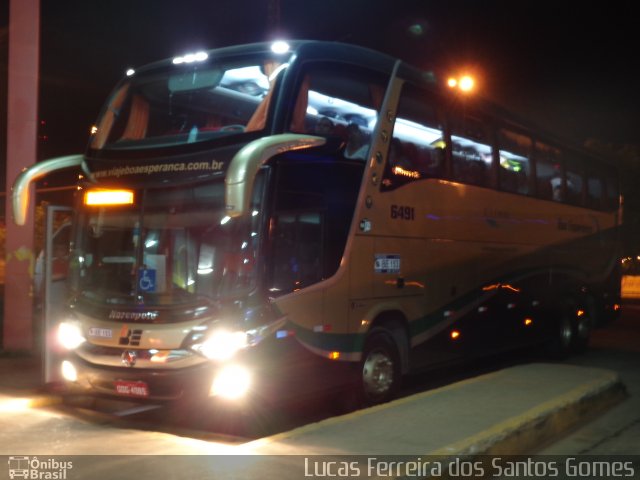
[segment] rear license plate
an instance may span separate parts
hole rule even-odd
[[[114,382],[116,393],[120,395],[136,397],[149,397],[149,392],[148,387],[146,383],[141,381],[124,381],[120,380]]]

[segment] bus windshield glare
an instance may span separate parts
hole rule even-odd
[[[155,68],[134,73],[116,88],[92,131],[91,149],[125,149],[154,148],[199,142],[225,136],[264,129],[271,88],[278,74],[286,68],[286,58],[272,59],[264,56],[244,57],[234,59],[173,64],[164,68]]]
[[[136,192],[137,205],[88,206],[80,217],[78,243],[73,256],[72,275],[77,285],[81,285],[84,296],[100,302],[123,303],[143,299],[146,304],[170,304],[192,303],[218,299],[244,292],[255,285],[254,269],[258,236],[258,212],[234,219],[225,216],[223,200],[223,182],[170,191],[149,189]]]

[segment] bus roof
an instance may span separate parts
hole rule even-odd
[[[411,83],[427,88],[434,93],[445,97],[449,95],[448,88],[431,70],[422,70],[408,63],[384,53],[364,47],[348,43],[312,40],[296,40],[288,42],[289,50],[284,55],[318,61],[326,60],[347,63],[364,67],[390,75],[395,65],[399,62],[399,75]],[[594,159],[600,157],[597,153],[548,131],[529,120],[523,118],[503,106],[477,95],[464,99],[471,106],[473,111],[492,120],[496,124],[522,131],[532,136],[537,140],[554,144],[577,151]],[[205,50],[209,58],[266,53],[272,52],[273,42],[260,42],[250,44],[238,45]],[[176,57],[172,57],[145,65],[135,70],[142,71],[170,66]]]

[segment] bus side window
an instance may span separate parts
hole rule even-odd
[[[548,200],[563,201],[564,197],[563,172],[563,168],[560,150],[552,146],[538,142],[536,142],[535,152],[536,166],[536,195],[540,198]]]
[[[322,242],[324,221],[320,212],[293,212],[287,213],[283,212],[273,217],[273,223],[275,231],[273,257],[273,271],[270,288],[272,293],[287,293],[320,281],[322,272]]]
[[[566,201],[574,205],[582,205],[583,203],[584,175],[582,162],[577,158],[568,158],[565,166],[566,170]]]
[[[282,295],[330,277],[338,270],[344,252],[365,164],[358,162],[327,160],[321,161],[309,159],[305,161],[280,161],[275,168],[276,182],[275,189],[276,195],[274,209],[269,225],[270,245],[267,286],[272,296]]]
[[[499,142],[500,150],[498,176],[499,188],[504,191],[514,193],[529,194],[530,159],[532,148],[532,141],[530,137],[505,129],[499,129]]]
[[[437,112],[434,106],[435,101],[430,94],[410,85],[405,85],[400,99],[393,132],[393,137],[390,143],[381,189],[384,191],[396,188],[409,182],[426,178],[442,177],[444,169],[444,151],[443,130],[438,118]]]
[[[614,173],[607,172],[605,177],[606,195],[606,208],[610,210],[614,210],[618,208],[620,199],[619,194],[620,196],[618,179]]]
[[[452,133],[451,137],[452,147],[452,162],[453,180],[463,183],[487,187],[491,185],[492,150],[484,123],[479,119],[466,116],[452,119]]]
[[[587,207],[593,209],[601,209],[604,205],[604,192],[602,180],[602,176],[599,172],[593,171],[589,171],[587,175],[586,188],[586,195]]]

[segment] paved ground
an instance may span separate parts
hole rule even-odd
[[[618,376],[607,370],[556,364],[529,364],[509,368],[401,399],[391,403],[333,418],[270,437],[245,443],[234,440],[200,440],[167,433],[137,430],[82,420],[59,411],[43,408],[30,408],[20,399],[38,399],[38,395],[24,396],[34,384],[25,378],[0,394],[0,455],[25,455],[46,458],[57,455],[222,455],[218,457],[197,457],[191,461],[176,458],[173,466],[194,475],[208,474],[209,478],[229,478],[230,470],[238,478],[254,478],[257,473],[268,473],[268,478],[300,478],[313,455],[322,455],[326,458],[348,455],[362,455],[379,458],[395,455],[448,459],[453,456],[486,453],[521,453],[580,421],[583,416],[619,400],[621,391]],[[125,462],[128,475],[142,468],[133,457],[74,457],[77,472],[90,466],[84,464],[90,458],[92,467],[99,466],[104,476],[91,475],[95,478],[113,478]],[[157,478],[168,466],[153,459],[138,479]],[[21,359],[6,359],[0,364],[12,366],[11,376],[16,375]],[[237,465],[230,465],[229,455],[251,455]],[[221,475],[211,477],[212,469]],[[21,370],[26,372],[26,362]]]
[[[544,442],[556,441],[538,452],[545,454],[640,454],[640,365],[638,353],[640,346],[630,332],[637,330],[633,316],[614,328],[597,334],[592,352],[562,364],[534,363],[507,368],[406,397],[391,403],[314,423],[283,433],[251,441],[224,437],[190,438],[175,432],[145,431],[125,425],[72,415],[55,405],[59,398],[39,391],[40,378],[37,360],[29,357],[0,357],[0,455],[11,456],[19,455],[49,459],[56,455],[69,455],[75,466],[66,478],[134,478],[141,480],[156,478],[302,478],[307,474],[320,478],[337,472],[330,470],[343,465],[351,477],[371,478],[368,462],[380,460],[383,469],[392,454],[405,461],[416,457],[444,462],[456,455],[531,453]],[[612,350],[620,341],[629,343],[628,350]],[[627,384],[627,397],[623,398],[621,379]],[[572,434],[558,441],[559,435],[573,429]],[[5,473],[0,461],[0,480]]]
[[[591,347],[587,354],[569,359],[567,363],[580,366],[599,366],[617,372],[628,393],[628,398],[591,422],[586,423],[565,437],[542,449],[537,453],[551,455],[640,455],[640,306],[626,305],[622,317],[608,328],[596,331],[591,343]]]

